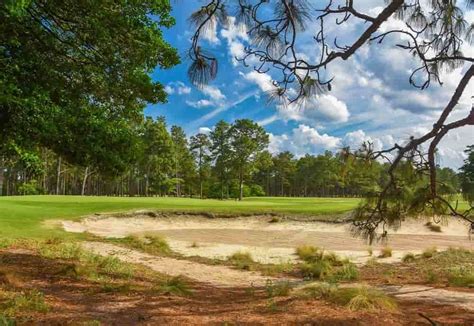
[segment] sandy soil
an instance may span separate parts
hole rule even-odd
[[[236,270],[225,266],[212,266],[184,260],[179,260],[171,258],[154,256],[142,253],[135,250],[125,249],[115,245],[99,242],[88,242],[83,244],[86,249],[101,255],[113,255],[121,260],[133,263],[140,263],[158,272],[168,274],[174,276],[184,276],[197,281],[207,283],[216,287],[234,287],[239,286],[246,287],[253,286],[257,287],[262,286],[269,280],[273,282],[286,281],[288,280],[264,277],[256,273]],[[474,293],[464,292],[460,292],[417,285],[411,285],[407,284],[402,286],[385,286],[379,287],[384,291],[400,299],[416,302],[430,302],[434,304],[445,305],[453,305],[474,312]],[[352,283],[343,286],[357,286],[360,284]],[[295,284],[302,283],[295,280]]]
[[[94,216],[86,218],[79,222],[62,221],[63,228],[70,232],[86,232],[105,237],[124,237],[132,234],[155,233],[166,237],[172,249],[185,256],[198,256],[223,259],[237,251],[249,251],[255,260],[264,263],[295,261],[294,248],[303,245],[313,245],[352,259],[355,263],[363,263],[372,257],[367,252],[368,246],[363,240],[352,237],[349,232],[349,224],[301,221],[284,219],[276,223],[269,223],[271,217],[263,216],[228,218],[211,218],[185,215],[149,217],[142,211],[134,216],[130,214],[122,217],[110,216]],[[440,249],[451,247],[463,247],[474,249],[474,243],[468,240],[468,226],[458,221],[452,221],[448,224],[441,224],[442,233],[430,231],[425,225],[426,219],[405,221],[400,229],[391,231],[388,244],[393,250],[393,257],[383,259],[384,262],[397,262],[408,252],[417,253],[434,246]],[[375,257],[384,245],[378,244],[373,247]]]
[[[221,287],[230,287],[241,286],[245,287],[256,286],[264,286],[268,279],[276,282],[276,279],[262,276],[259,273],[247,271],[240,271],[226,266],[214,265],[208,265],[190,261],[164,257],[154,256],[134,250],[127,249],[116,245],[99,242],[86,242],[82,244],[84,248],[102,256],[112,255],[124,261],[142,264],[155,271],[173,276],[184,276],[204,283],[208,283],[214,286]]]

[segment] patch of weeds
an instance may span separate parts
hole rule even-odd
[[[117,275],[123,278],[129,279],[133,277],[134,273],[134,269],[132,265],[124,262],[115,257],[109,256],[104,256],[106,257],[101,257],[97,263],[97,267],[103,272],[107,274]]]
[[[101,326],[101,322],[98,320],[89,320],[91,321],[86,321],[80,324],[82,326]]]
[[[14,242],[10,239],[5,238],[1,238],[0,241],[0,249],[5,249],[10,247],[13,243]]]
[[[79,260],[83,257],[84,251],[79,245],[73,242],[68,242],[66,243],[62,243],[49,245],[45,243],[45,244],[40,245],[39,250],[39,254],[45,258],[56,259]]]
[[[130,284],[126,283],[124,284],[120,284],[109,282],[104,282],[101,287],[102,292],[109,293],[117,293],[126,294],[130,292],[131,288]]]
[[[474,288],[474,268],[472,267],[468,267],[462,266],[460,267],[454,268],[448,271],[448,283],[452,286],[465,287]]]
[[[243,270],[252,270],[252,267],[255,263],[250,253],[246,252],[242,252],[240,251],[235,253],[228,257],[228,261],[232,263],[236,268]]]
[[[344,288],[339,288],[335,291],[330,292],[329,301],[344,306],[353,311],[368,310],[383,310],[394,311],[397,307],[394,300],[379,290],[363,286],[362,287]]]
[[[283,273],[289,273],[293,271],[295,267],[291,262],[285,262],[287,263],[272,264],[264,265],[260,265],[258,268],[262,275],[267,276],[274,276],[279,275]]]
[[[276,217],[273,217],[267,222],[272,223],[279,223],[281,221],[280,218]]]
[[[432,248],[428,248],[423,251],[422,256],[424,258],[432,258],[437,252],[437,248],[435,247],[430,247]]]
[[[390,247],[386,247],[382,248],[380,253],[379,258],[387,258],[392,257],[392,248]]]
[[[313,299],[326,299],[330,297],[332,292],[337,290],[337,286],[335,284],[325,283],[321,283],[316,285],[306,286],[298,290],[296,293],[297,296],[302,298]]]
[[[0,314],[0,326],[16,326],[16,320],[10,317],[6,316],[2,314]]]
[[[38,312],[45,313],[49,311],[49,307],[46,303],[44,299],[44,295],[42,292],[35,290],[30,290],[30,291],[15,293],[17,292],[12,292],[6,293],[6,300],[2,304],[3,311],[6,316],[13,316],[23,312]]]
[[[310,263],[308,262],[301,264],[300,268],[302,273],[305,278],[318,279],[323,279],[330,275],[332,272],[333,267],[332,266],[329,261],[324,260],[321,260],[313,262]]]
[[[153,235],[146,235],[142,237],[134,236],[129,236],[124,238],[118,239],[112,239],[111,241],[118,243],[124,244],[128,247],[135,249],[154,255],[168,255],[172,252],[166,240],[161,237]]]
[[[358,279],[359,277],[359,271],[357,267],[354,263],[349,262],[345,262],[336,272],[333,277],[335,281],[354,281]]]
[[[407,263],[414,262],[416,258],[414,254],[412,253],[408,253],[404,255],[402,259],[402,262]]]
[[[439,276],[437,272],[436,272],[432,269],[427,269],[425,272],[425,278],[426,282],[431,284],[433,283],[437,283],[439,279]]]
[[[432,222],[428,222],[424,225],[431,231],[434,232],[438,232],[438,233],[442,232],[441,226],[433,223]]]
[[[272,298],[269,298],[267,302],[265,307],[266,311],[271,312],[269,313],[274,313],[278,312],[282,310],[282,308],[278,306],[277,302]]]
[[[321,260],[324,253],[317,248],[317,247],[306,245],[301,246],[297,247],[295,252],[298,257],[302,260],[306,262],[310,262],[318,260]]]
[[[192,294],[192,292],[189,287],[188,283],[181,277],[179,276],[175,276],[177,277],[172,277],[166,280],[161,284],[159,286],[156,290],[160,293],[168,294],[172,294],[180,296],[188,296]]]
[[[266,283],[265,287],[265,291],[268,297],[271,298],[273,297],[288,296],[292,288],[290,283],[287,281],[278,282],[274,282],[271,280],[267,280]]]
[[[368,247],[367,251],[370,257],[371,256],[372,258],[373,254],[373,248],[372,247]]]

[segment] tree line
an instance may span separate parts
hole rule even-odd
[[[209,133],[199,133],[188,137],[181,126],[167,126],[165,118],[160,117],[156,119],[147,118],[133,128],[134,132],[129,134],[126,150],[120,151],[102,148],[101,164],[95,164],[96,160],[83,158],[87,164],[78,164],[66,156],[62,156],[42,146],[27,151],[14,145],[2,153],[0,161],[0,187],[2,195],[48,194],[67,195],[150,196],[165,196],[215,198],[225,199],[252,196],[293,196],[297,197],[330,196],[362,197],[378,192],[386,177],[388,165],[375,160],[368,160],[347,147],[335,152],[326,151],[321,154],[296,157],[289,151],[273,154],[268,151],[269,137],[263,127],[248,119],[237,120],[233,123],[219,121]],[[458,174],[450,168],[438,168],[438,177],[448,193],[458,193],[464,183],[468,188],[470,184],[466,172]],[[470,158],[470,165],[466,162],[465,169],[473,164],[472,145],[466,152]]]

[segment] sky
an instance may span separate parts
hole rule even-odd
[[[419,90],[409,84],[409,77],[417,62],[406,52],[394,46],[396,42],[404,41],[398,36],[386,40],[381,44],[365,45],[357,54],[346,61],[335,61],[327,70],[328,75],[334,77],[331,92],[325,93],[310,101],[305,107],[287,106],[267,103],[266,94],[271,84],[273,70],[261,75],[254,70],[253,66],[245,67],[234,59],[241,55],[248,40],[245,30],[231,22],[227,28],[218,27],[209,34],[203,44],[205,49],[213,53],[219,59],[219,70],[217,78],[202,89],[192,86],[186,74],[190,63],[185,57],[193,30],[186,18],[204,2],[197,0],[173,1],[173,15],[176,19],[176,26],[164,32],[165,39],[178,50],[183,59],[181,64],[168,70],[155,69],[151,77],[165,85],[168,93],[168,103],[151,105],[146,108],[145,114],[153,117],[164,116],[169,125],[181,125],[188,136],[201,132],[208,133],[219,120],[231,121],[246,118],[256,121],[266,129],[270,136],[269,150],[273,153],[289,150],[298,157],[308,154],[318,154],[327,150],[336,151],[345,146],[356,148],[364,141],[371,141],[377,149],[390,147],[396,142],[403,144],[411,136],[420,136],[429,130],[450,98],[466,67],[442,74],[443,85],[432,84],[429,89]],[[467,145],[474,144],[474,126],[459,128],[448,134],[439,145],[439,164],[457,169],[461,166],[465,156],[463,152]],[[327,33],[338,36],[338,44],[350,44],[367,27],[363,22],[354,20],[351,24],[338,25],[328,21]],[[317,61],[318,47],[312,39],[318,23],[314,21],[298,39],[298,52],[310,60]],[[450,119],[458,119],[466,116],[471,108],[474,91],[474,81],[471,81]],[[384,0],[357,0],[356,10],[376,16],[383,8]],[[404,26],[399,20],[391,19],[381,26],[381,31]],[[466,43],[462,49],[465,55],[474,57],[474,46]],[[474,23],[474,10],[466,11],[465,17],[468,22]]]

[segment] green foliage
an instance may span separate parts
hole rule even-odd
[[[270,298],[284,296],[288,296],[290,293],[292,288],[291,284],[287,281],[275,282],[271,280],[267,280],[266,284],[265,285],[265,291],[268,297]]]
[[[408,263],[415,261],[415,255],[412,253],[408,253],[404,255],[402,259],[403,262]]]
[[[4,315],[9,316],[14,316],[19,313],[30,312],[38,312],[43,313],[48,312],[50,308],[45,301],[43,293],[34,289],[28,291],[16,293],[17,292],[5,292],[0,294],[4,300],[0,306],[3,311]]]
[[[474,145],[471,145],[464,151],[467,156],[466,161],[465,159],[464,164],[460,169],[461,173],[460,174],[462,193],[465,200],[469,202],[471,206],[474,206]]]
[[[37,181],[35,180],[31,180],[27,182],[25,182],[19,185],[18,190],[19,194],[24,195],[37,195],[42,193],[42,189],[39,186]]]
[[[192,292],[189,287],[188,283],[182,278],[182,277],[178,276],[176,277],[172,277],[167,279],[164,283],[159,285],[159,286],[156,290],[161,293],[168,294],[172,294],[180,296],[188,296],[192,294]]]
[[[322,299],[346,307],[351,310],[356,311],[371,311],[382,310],[393,311],[397,309],[396,301],[379,290],[364,286],[358,287],[338,287],[332,284],[322,283],[321,284],[313,285],[305,287],[299,290],[299,296],[310,298]]]
[[[252,257],[250,253],[246,252],[240,252],[240,251],[235,253],[228,257],[228,261],[232,263],[236,268],[244,270],[251,270],[253,265],[255,264],[255,262]]]
[[[0,71],[0,115],[1,145],[14,142],[19,148],[30,150],[39,144],[51,149],[73,162],[85,166],[92,162],[104,172],[123,170],[133,145],[133,130],[142,117],[142,112],[147,102],[155,103],[166,101],[166,94],[162,85],[152,80],[149,74],[155,67],[169,68],[180,62],[176,50],[164,41],[161,29],[173,26],[174,20],[170,15],[171,7],[169,1],[140,1],[115,3],[104,1],[49,1],[39,4],[32,0],[7,1],[0,2]]]
[[[383,247],[381,250],[379,257],[380,258],[387,258],[392,257],[392,248],[388,247]]]
[[[422,256],[424,258],[432,258],[437,252],[437,251],[436,247],[430,247],[432,248],[428,248],[423,251]]]
[[[112,241],[121,243],[125,244],[130,247],[150,254],[157,255],[167,255],[171,253],[171,249],[165,239],[164,239],[159,236],[153,235],[146,235],[142,237],[136,236],[129,236],[122,239],[113,239]]]
[[[474,288],[474,266],[461,266],[459,267],[454,267],[449,270],[448,275],[448,282],[451,286],[464,287]]]

